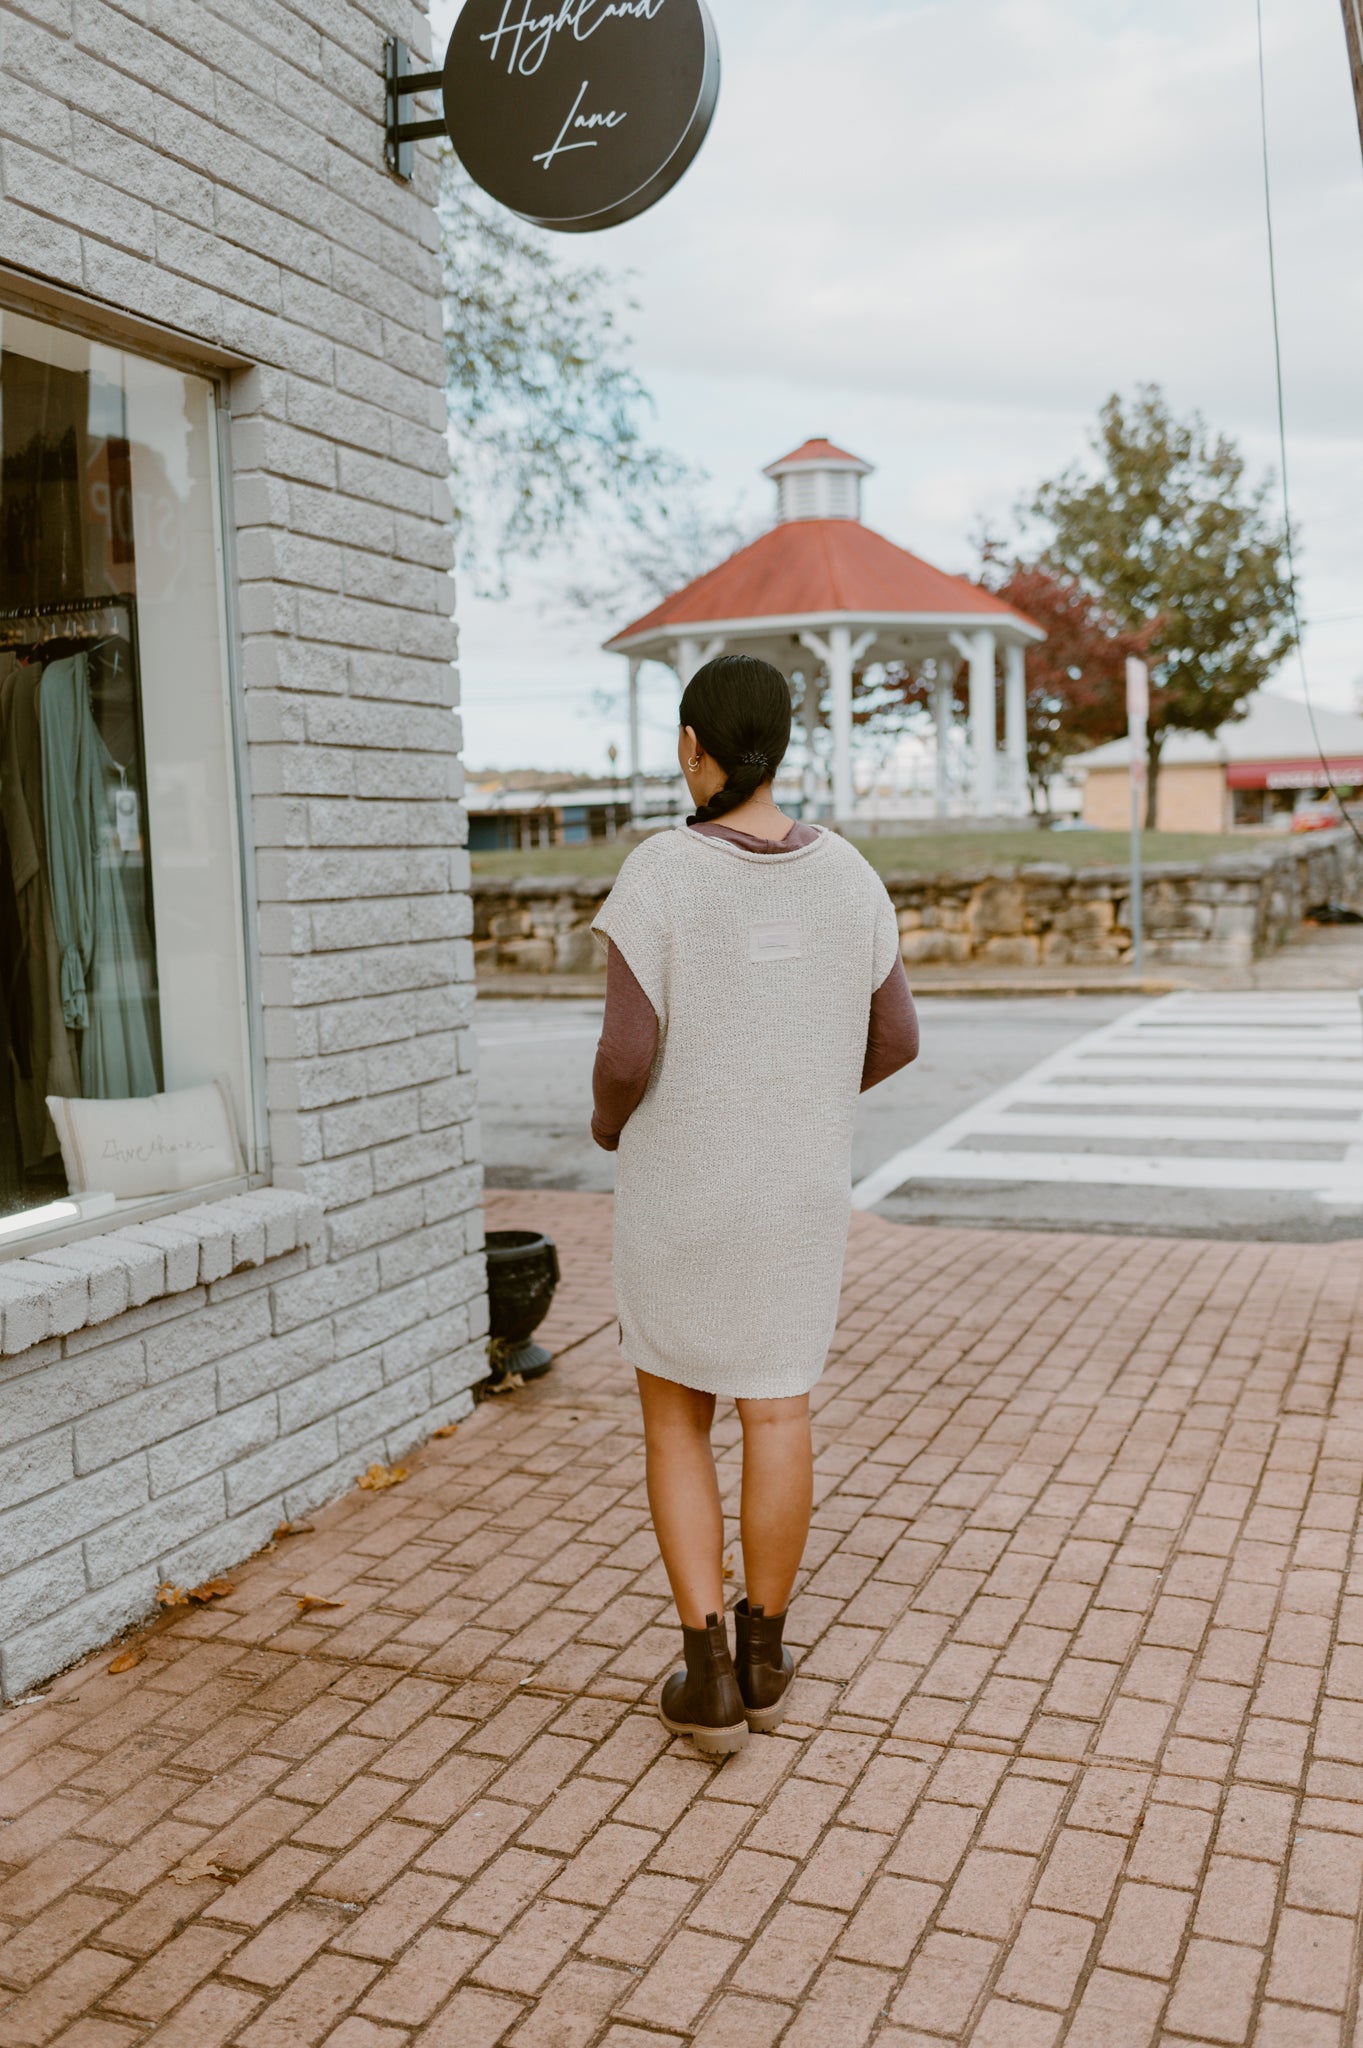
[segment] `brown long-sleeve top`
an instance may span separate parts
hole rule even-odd
[[[612,944],[608,951],[606,1004],[594,1069],[592,1135],[598,1145],[610,1152],[618,1148],[620,1133],[645,1093],[657,1050],[659,1027],[653,1006],[621,953]],[[902,960],[898,959],[871,999],[861,1089],[862,1093],[915,1060],[919,1049],[919,1024]],[[770,842],[715,821],[689,828],[758,853],[790,852],[810,843],[817,835],[811,826],[797,822],[781,842]]]

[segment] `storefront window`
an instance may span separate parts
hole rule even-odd
[[[228,687],[214,389],[207,380],[0,308],[0,1248],[63,1218],[131,1207],[240,1177],[251,1168],[248,1044],[236,790]]]

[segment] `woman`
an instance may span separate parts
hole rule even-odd
[[[850,1207],[850,1151],[856,1095],[916,1057],[917,1023],[901,960],[896,915],[880,878],[845,839],[783,816],[771,787],[790,740],[790,688],[777,668],[746,655],[710,661],[689,683],[682,698],[679,762],[697,809],[683,829],[656,834],[631,852],[594,926],[608,941],[607,1009],[595,1067],[593,1137],[618,1153],[613,1274],[624,1354],[636,1368],[643,1413],[649,1505],[683,1630],[684,1668],[666,1681],[659,1709],[665,1725],[709,1753],[727,1753],[782,1719],[794,1666],[781,1636],[813,1509],[809,1400],[834,1333]],[[717,1395],[735,1399],[743,1431],[741,1530],[746,1595],[735,1608],[737,1655],[731,1659],[723,1617],[723,1519],[709,1434]]]

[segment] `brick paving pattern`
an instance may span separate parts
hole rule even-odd
[[[803,1659],[790,1721],[719,1764],[666,1737],[650,1703],[679,1643],[646,1514],[636,1404],[616,1350],[606,1262],[608,1197],[502,1194],[489,1199],[491,1225],[548,1224],[561,1243],[566,1276],[549,1333],[564,1352],[548,1382],[494,1402],[416,1459],[400,1488],[351,1495],[239,1572],[229,1597],[159,1624],[137,1669],[112,1676],[105,1653],[0,1721],[0,2048],[498,2048],[1054,2048],[1173,2048],[1177,2043],[1356,2048],[1363,1840],[1363,1579],[1354,1550],[1363,1464],[1358,1250],[854,1225],[840,1334],[818,1403],[818,1501],[807,1572],[789,1630]],[[738,1473],[732,1413],[716,1429],[730,1496]],[[300,1593],[344,1603],[300,1612]]]

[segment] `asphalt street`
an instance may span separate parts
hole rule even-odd
[[[1276,997],[1277,1013],[1253,997],[1220,997],[1228,1012],[1112,997],[925,998],[919,1005],[924,1041],[919,1062],[862,1098],[854,1144],[853,1173],[862,1206],[901,1221],[1315,1241],[1363,1236],[1363,1208],[1347,1197],[1322,1201],[1319,1187],[1340,1176],[1345,1137],[1363,1107],[1363,1034],[1344,998]],[[484,1146],[489,1186],[601,1191],[613,1186],[613,1160],[593,1146],[588,1129],[591,1070],[601,1011],[597,1001],[481,999],[478,1006]],[[1250,1112],[1261,1095],[1280,1113],[1296,1082],[1309,1113],[1272,1128]],[[1195,1112],[1219,1094],[1238,1107],[1221,1124]],[[991,1159],[1009,1179],[979,1177]],[[1167,1171],[1175,1185],[1140,1184]],[[1204,1175],[1222,1185],[1177,1185]]]

